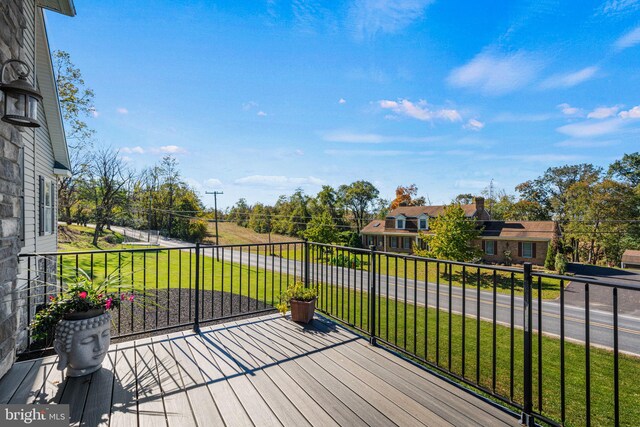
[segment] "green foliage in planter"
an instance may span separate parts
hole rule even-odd
[[[311,301],[317,298],[317,290],[313,287],[306,288],[303,282],[298,281],[294,284],[289,286],[280,296],[280,303],[276,307],[282,314],[286,313],[290,305],[290,300],[303,301]]]
[[[122,301],[133,301],[135,297],[133,293],[121,293],[113,291],[119,287],[119,276],[114,274],[99,282],[92,279],[85,271],[77,269],[77,277],[73,277],[69,280],[64,280],[65,284],[57,295],[50,295],[48,303],[45,307],[36,313],[30,327],[32,334],[32,338],[36,341],[48,338],[51,334],[58,322],[68,315],[93,310],[111,310],[119,307]]]

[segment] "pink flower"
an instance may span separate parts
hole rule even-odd
[[[129,301],[132,301],[130,302],[134,301],[134,296],[132,293],[129,297]]]
[[[53,301],[54,300],[54,296],[50,295],[49,298],[50,301]]]
[[[82,299],[86,299],[87,295],[88,295],[86,291],[83,291],[78,294],[78,296]]]
[[[126,296],[124,293],[120,295],[122,296],[120,297],[121,301],[124,301],[126,297]]]
[[[111,307],[112,305],[112,298],[108,298],[106,301],[105,306],[105,307],[108,311]]]

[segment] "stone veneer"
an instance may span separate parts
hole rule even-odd
[[[20,250],[20,226],[22,182],[21,173],[20,154],[22,147],[22,131],[16,127],[0,121],[0,377],[5,374],[15,360],[17,331],[24,321],[24,316],[20,314],[24,299],[17,289],[18,262],[17,257]],[[24,0],[1,0],[0,5],[0,65],[9,59],[18,59],[25,60],[24,38],[23,33],[27,27],[24,15]],[[0,92],[0,114],[3,113],[3,100]],[[15,78],[11,73],[7,73],[7,78]]]

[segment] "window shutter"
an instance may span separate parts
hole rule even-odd
[[[522,255],[522,242],[518,242],[518,256],[521,257]]]
[[[39,234],[40,236],[44,235],[45,225],[44,211],[45,211],[44,207],[45,201],[45,185],[44,178],[41,174],[39,177],[39,218],[38,222],[39,228]]]
[[[536,258],[536,243],[534,243],[536,242],[532,243],[532,258]]]
[[[498,241],[496,241],[498,240],[494,241],[494,255],[497,255],[498,251],[497,252],[498,245]]]
[[[53,181],[51,184],[51,220],[51,227],[52,233],[56,234],[57,229],[56,206],[55,200],[56,202],[56,185]]]
[[[481,241],[482,251],[485,252],[486,252],[486,245],[484,240]]]

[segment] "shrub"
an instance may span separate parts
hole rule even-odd
[[[557,253],[555,259],[555,265],[556,269],[559,274],[565,274],[566,272],[567,265],[566,260],[563,254],[559,253]]]
[[[189,222],[188,231],[190,241],[199,242],[203,240],[207,233],[207,222],[198,218],[197,220],[193,220]]]
[[[545,269],[550,271],[554,271],[555,269],[555,262],[556,254],[555,245],[551,243],[548,246],[544,265]]]

